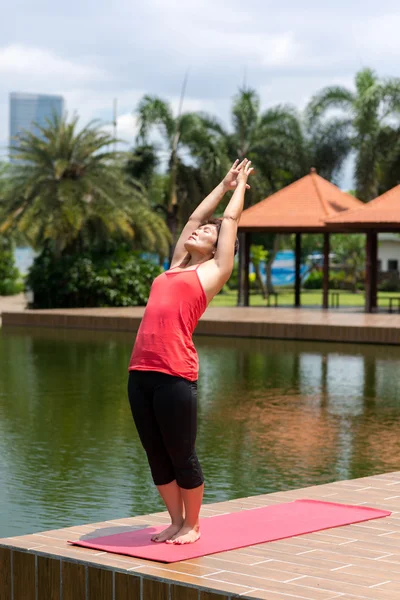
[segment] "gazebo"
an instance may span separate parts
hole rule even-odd
[[[251,234],[257,232],[284,233],[295,233],[295,307],[300,307],[300,289],[301,233],[324,233],[323,299],[323,308],[328,309],[330,233],[338,230],[338,225],[332,226],[325,221],[350,209],[357,209],[363,204],[351,195],[343,192],[337,187],[317,174],[312,168],[310,174],[302,178],[247,209],[243,211],[239,224],[240,247],[239,254],[239,283],[238,306],[249,306],[249,286],[248,281],[250,254]]]
[[[377,308],[377,236],[378,232],[400,232],[400,185],[397,186],[366,204],[340,215],[328,218],[326,221],[326,225],[337,230],[355,233],[366,233],[367,238],[366,249],[366,312],[375,312]]]

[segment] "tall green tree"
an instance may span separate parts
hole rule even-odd
[[[203,116],[204,124],[220,136],[219,145],[227,156],[236,156],[240,159],[246,156],[251,159],[256,167],[257,176],[252,183],[252,192],[246,195],[249,205],[276,191],[309,173],[311,167],[315,167],[322,176],[331,179],[338,174],[351,147],[339,123],[318,123],[307,129],[305,119],[295,108],[289,105],[281,105],[262,110],[259,95],[255,90],[244,88],[239,90],[233,100],[231,114],[231,128],[227,129],[219,121],[212,117]]]
[[[10,167],[10,164],[4,161],[0,161],[0,219],[3,209],[4,211],[6,192],[7,194],[8,175]]]
[[[377,169],[378,173],[378,193],[379,195],[400,184],[400,125],[396,126],[390,125],[381,128],[378,141],[380,158]]]
[[[379,192],[380,171],[382,166],[391,150],[383,141],[386,133],[386,138],[394,136],[398,140],[393,124],[397,122],[397,131],[399,124],[400,102],[400,78],[379,79],[373,70],[367,68],[358,72],[355,78],[355,91],[339,86],[327,87],[323,89],[313,97],[307,109],[308,118],[312,126],[321,126],[330,120],[329,115],[339,109],[340,116],[335,116],[336,126],[340,128],[346,135],[356,153],[355,177],[356,183],[356,196],[366,202],[377,196]]]
[[[306,127],[306,120],[300,112],[290,105],[281,105],[262,110],[259,95],[255,90],[244,88],[239,90],[233,100],[231,114],[231,128],[227,129],[219,121],[212,117],[203,116],[204,124],[220,137],[218,147],[222,149],[227,156],[236,156],[240,159],[246,156],[252,160],[256,168],[256,176],[252,182],[252,188],[246,195],[246,201],[249,206],[275,192],[309,173],[311,167],[315,167],[320,175],[330,180],[336,178],[351,148],[344,125],[340,122],[314,123],[310,128]],[[254,243],[263,244],[268,253],[266,266],[267,272],[267,293],[274,293],[271,278],[272,263],[283,241],[282,236],[268,235],[267,245],[261,240]]]
[[[123,169],[124,155],[113,152],[114,139],[95,122],[90,123],[82,129],[78,130],[78,117],[71,118],[54,116],[37,134],[27,132],[22,136],[14,150],[15,163],[8,168],[6,178],[6,192],[2,202],[2,216],[1,231],[17,229],[25,235],[32,247],[40,249],[47,241],[52,240],[59,255],[65,248],[104,242],[113,237],[129,240],[145,249],[167,253],[169,235],[163,219],[152,210],[143,191],[128,184],[126,174]]]
[[[156,173],[160,163],[160,159],[157,153],[155,146],[150,144],[144,145],[136,145],[127,155],[126,159],[125,170],[129,178],[130,183],[136,188],[139,184],[150,190]]]
[[[15,264],[14,249],[13,240],[8,236],[1,235],[0,238],[0,295],[10,295],[18,293],[22,288],[21,284],[18,283],[20,276],[19,272]]]
[[[202,113],[179,113],[176,117],[168,103],[157,97],[144,96],[137,108],[139,131],[133,159],[130,164],[130,172],[149,187],[149,172],[156,173],[158,164],[166,149],[167,163],[167,177],[165,181],[164,192],[160,194],[160,185],[155,188],[158,193],[157,209],[163,212],[170,231],[175,241],[179,225],[186,221],[192,210],[210,191],[223,175],[233,159],[248,156],[256,166],[257,175],[252,182],[252,188],[246,196],[246,203],[250,205],[307,174],[312,166],[323,176],[331,180],[337,175],[350,149],[350,145],[339,123],[315,124],[307,132],[303,117],[292,106],[279,106],[262,110],[259,96],[256,91],[247,88],[239,90],[233,100],[231,114],[231,127],[227,128],[215,116]],[[157,130],[163,141],[163,147],[150,146],[150,135]],[[280,246],[271,240],[272,247]],[[271,260],[275,257],[270,253]]]
[[[207,188],[206,173],[212,177],[216,173],[221,174],[227,167],[226,161],[220,164],[221,153],[216,146],[218,142],[213,134],[206,126],[200,115],[188,112],[182,113],[180,108],[176,117],[169,103],[158,97],[145,95],[140,102],[136,110],[139,129],[137,141],[141,147],[149,147],[150,137],[156,130],[162,139],[163,147],[158,149],[158,155],[166,154],[167,174],[163,208],[167,224],[172,236],[171,254],[179,228],[185,218],[181,211],[194,209],[196,201],[202,199],[205,187]],[[192,181],[192,191],[191,202],[179,196],[185,188],[189,173],[193,174],[196,170],[196,176]],[[195,166],[185,163],[185,154],[190,156]],[[200,163],[205,167],[201,172],[195,168]]]

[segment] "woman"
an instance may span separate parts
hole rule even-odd
[[[248,176],[252,173],[251,162],[245,159],[240,164],[236,160],[223,180],[192,214],[176,245],[170,269],[160,275],[154,280],[145,312],[139,329],[129,365],[128,395],[132,413],[139,436],[147,455],[153,479],[171,517],[171,526],[153,537],[152,541],[178,544],[193,543],[200,537],[199,516],[204,490],[204,478],[196,454],[198,357],[191,337],[199,319],[209,303],[228,280],[232,272],[237,241],[237,229],[243,206]],[[226,191],[235,189],[221,220],[210,219]]]

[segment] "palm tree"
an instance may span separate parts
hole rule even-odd
[[[337,176],[349,152],[351,147],[341,123],[334,122],[324,123],[317,122],[307,130],[305,120],[295,108],[289,105],[281,105],[261,111],[259,94],[254,90],[245,88],[239,90],[233,101],[231,118],[232,126],[230,132],[219,121],[212,117],[203,116],[204,123],[220,138],[219,145],[228,156],[236,156],[240,159],[246,156],[251,159],[256,167],[257,176],[252,182],[252,188],[246,195],[246,203],[250,205],[286,186],[310,172],[311,167],[315,167],[322,176],[330,180]],[[267,268],[267,293],[274,293],[271,278],[271,266],[283,238],[275,234],[253,236],[256,244],[263,244],[268,251]]]
[[[307,129],[305,121],[300,113],[291,105],[280,105],[261,111],[259,96],[255,90],[244,88],[239,90],[233,101],[231,119],[233,128],[229,131],[213,117],[202,116],[205,125],[220,136],[219,145],[225,148],[224,152],[229,156],[236,156],[240,159],[247,156],[256,164],[258,177],[252,181],[253,193],[246,196],[251,203],[276,191],[309,173],[311,167],[315,167],[322,176],[331,179],[338,174],[351,147],[340,123],[318,123]]]
[[[8,180],[8,176],[10,168],[10,164],[4,161],[1,161],[0,164],[0,212],[3,208],[5,195],[6,195],[7,184]]]
[[[129,180],[134,187],[137,187],[138,183],[144,186],[148,190],[151,188],[155,174],[160,162],[155,146],[147,143],[146,145],[136,145],[127,155],[126,163],[124,168],[129,178]]]
[[[2,202],[3,214],[0,232],[16,228],[23,233],[34,248],[40,248],[49,240],[53,240],[58,254],[66,248],[90,242],[94,239],[105,239],[114,236],[141,242],[144,248],[150,250],[167,251],[169,236],[163,219],[151,210],[143,190],[128,185],[122,166],[123,155],[116,154],[111,150],[115,140],[100,128],[98,123],[92,122],[78,132],[76,115],[69,123],[66,116],[58,117],[54,115],[38,133],[25,132],[13,149],[15,163],[11,165],[6,178],[6,193]]]
[[[379,80],[376,74],[373,70],[366,68],[357,73],[355,80],[356,92],[338,86],[324,88],[312,99],[307,109],[308,117],[311,123],[322,122],[327,118],[327,112],[332,109],[340,109],[344,115],[340,118],[336,117],[336,122],[346,134],[356,153],[356,164],[355,173],[357,197],[366,202],[377,196],[379,192],[379,165],[384,159],[388,149],[382,146],[382,129],[390,129],[390,122],[394,120],[398,123],[398,119],[400,108],[400,78],[395,78]]]
[[[133,153],[128,171],[146,186],[153,182],[160,150],[149,144],[149,135],[156,127],[163,140],[168,154],[168,176],[164,193],[160,195],[160,187],[156,186],[158,201],[153,205],[164,214],[169,228],[175,240],[178,224],[183,222],[198,203],[215,185],[225,172],[233,158],[249,157],[257,167],[257,176],[252,183],[252,188],[246,196],[247,203],[251,204],[276,191],[308,173],[311,167],[315,167],[322,176],[331,179],[338,173],[350,149],[350,145],[340,123],[316,124],[308,131],[300,114],[292,106],[277,106],[261,112],[259,96],[256,91],[247,88],[240,90],[233,100],[232,111],[232,126],[229,131],[215,116],[202,113],[181,113],[181,108],[175,118],[169,104],[157,97],[145,96],[137,107],[139,130],[138,145]],[[279,246],[271,239],[271,249]],[[191,164],[185,164],[185,157],[190,157]],[[269,257],[273,260],[275,252],[270,252]],[[153,177],[148,176],[152,169]]]
[[[392,188],[400,184],[400,125],[396,127],[387,125],[381,128],[378,141],[380,159],[377,167],[378,173],[378,196]]]
[[[184,189],[182,179],[187,180],[186,173],[194,168],[185,165],[184,158],[190,155],[197,165],[202,164],[202,176],[198,170],[196,179],[198,183],[202,182],[196,192],[196,197],[201,195],[205,186],[203,181],[206,171],[211,178],[216,173],[221,174],[227,166],[227,161],[223,161],[223,169],[220,160],[220,152],[215,146],[216,140],[215,136],[206,126],[200,114],[191,113],[182,113],[182,100],[177,116],[174,116],[171,106],[165,101],[157,97],[147,95],[142,98],[137,108],[139,131],[137,140],[140,145],[148,148],[150,133],[156,129],[161,136],[167,153],[168,175],[165,193],[165,204],[158,207],[164,211],[168,227],[172,235],[173,244],[175,242],[179,223],[183,221],[182,209],[188,210],[187,203],[178,198],[180,190]],[[192,207],[195,200],[192,196]]]

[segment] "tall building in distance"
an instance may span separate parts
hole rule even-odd
[[[14,92],[10,94],[10,146],[18,146],[18,138],[24,131],[37,132],[35,125],[46,126],[46,120],[51,118],[55,114],[61,118],[64,111],[64,100],[62,96],[37,94],[19,93]],[[13,153],[10,149],[10,159],[12,162]]]

